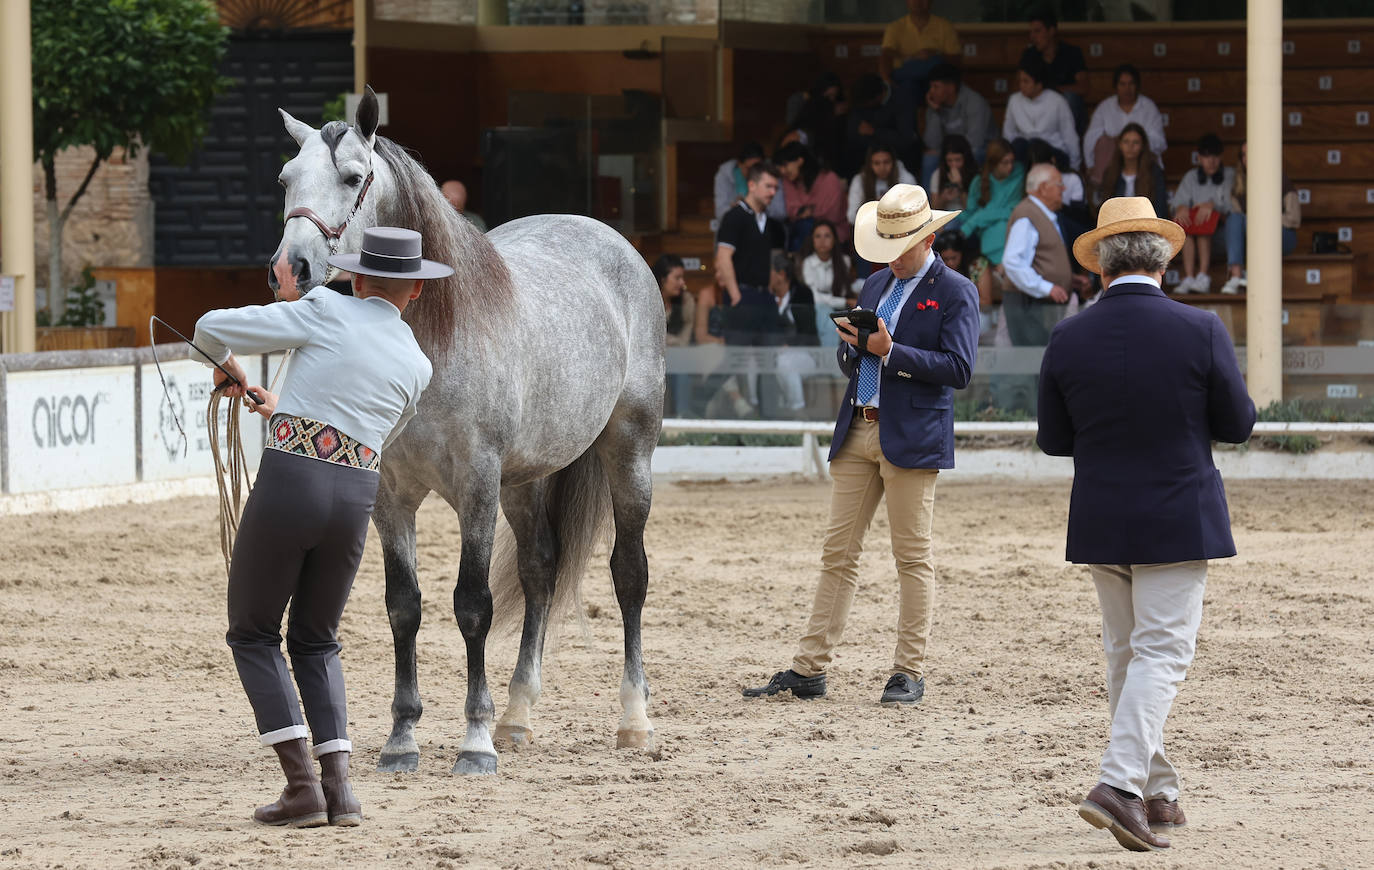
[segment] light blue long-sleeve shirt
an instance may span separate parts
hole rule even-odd
[[[233,353],[249,355],[294,349],[275,412],[324,422],[379,453],[386,450],[416,411],[416,405],[432,374],[432,367],[397,308],[384,298],[345,296],[319,286],[296,301],[207,312],[196,323],[194,341],[214,363],[222,363]]]

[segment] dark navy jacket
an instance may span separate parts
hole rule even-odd
[[[880,396],[879,438],[884,458],[901,468],[954,468],[953,391],[967,387],[974,367],[980,323],[977,289],[967,278],[946,267],[938,255],[919,284],[906,286],[907,300],[902,306],[896,325],[887,324],[894,342],[887,364],[880,369]],[[853,422],[859,351],[842,341],[837,354],[841,370],[850,378],[839,412],[829,458],[834,460]],[[892,276],[891,268],[883,268],[869,277],[859,295],[859,306],[874,311]]]
[[[1212,440],[1241,444],[1249,438],[1256,417],[1227,331],[1216,315],[1173,301],[1151,284],[1133,283],[1109,287],[1096,304],[1055,326],[1041,364],[1037,443],[1048,454],[1074,457],[1075,473],[1068,524],[1067,559],[1078,564],[1154,564],[1235,556],[1224,487],[1212,458]]]

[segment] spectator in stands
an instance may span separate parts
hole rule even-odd
[[[453,178],[444,182],[441,186],[441,192],[450,205],[481,232],[485,233],[488,228],[483,218],[478,213],[466,210],[467,198],[467,190],[464,183]]]
[[[777,252],[772,255],[769,287],[777,306],[777,343],[785,348],[777,354],[777,377],[782,393],[783,410],[791,415],[804,409],[806,404],[802,380],[804,376],[815,372],[814,360],[809,353],[789,350],[819,344],[816,315],[816,309],[810,288],[795,279],[793,262],[785,253]]]
[[[1109,161],[1104,164],[1102,178],[1094,197],[1094,212],[1108,199],[1115,197],[1145,196],[1149,198],[1160,218],[1168,218],[1168,199],[1162,167],[1156,162],[1146,130],[1139,124],[1131,122],[1124,127],[1116,138],[1116,148]]]
[[[1235,171],[1232,167],[1222,167],[1222,143],[1214,133],[1207,133],[1199,141],[1197,147],[1197,167],[1186,172],[1173,197],[1174,221],[1184,228],[1186,236],[1181,256],[1185,277],[1174,290],[1178,294],[1210,292],[1211,283],[1208,271],[1211,259],[1211,241],[1225,215],[1230,210]]]
[[[971,183],[976,164],[969,142],[963,135],[951,134],[944,139],[941,163],[929,176],[927,187],[932,207],[942,210],[963,210],[967,204],[968,188]]]
[[[1022,53],[1021,64],[1032,58],[1042,62],[1048,70],[1043,84],[1064,96],[1073,116],[1076,132],[1082,131],[1087,118],[1085,97],[1087,90],[1086,65],[1082,51],[1079,47],[1059,41],[1057,16],[1047,9],[1029,19],[1030,44]]]
[[[1133,65],[1123,64],[1114,71],[1115,95],[1102,101],[1094,111],[1083,139],[1083,157],[1091,182],[1096,185],[1100,183],[1107,164],[1116,150],[1115,140],[1128,125],[1135,124],[1142,128],[1144,137],[1156,161],[1162,165],[1162,158],[1167,146],[1161,113],[1153,101],[1140,93],[1140,73]]]
[[[843,143],[848,110],[848,106],[845,102],[842,84],[838,76],[832,72],[826,71],[818,76],[807,93],[805,101],[794,116],[788,118],[788,126],[804,132],[807,143],[826,165],[833,168],[843,164]]]
[[[1035,138],[1028,143],[1026,153],[1028,167],[1042,162],[1053,164],[1060,172],[1064,188],[1060,213],[1061,225],[1067,218],[1066,240],[1070,247],[1077,236],[1090,227],[1088,192],[1082,177],[1068,165],[1064,154],[1043,140]]]
[[[862,287],[862,280],[853,278],[849,259],[837,247],[837,239],[834,226],[828,220],[820,219],[815,224],[809,237],[801,250],[801,281],[810,289],[816,310],[817,332],[825,346],[838,347],[839,340],[828,320],[828,312],[851,307],[857,302],[857,290]]]
[[[686,288],[684,264],[680,257],[672,254],[663,254],[653,263],[651,270],[658,283],[665,308],[666,326],[665,344],[669,347],[682,347],[690,345],[696,319],[696,299]],[[675,416],[682,417],[690,415],[690,375],[683,373],[669,372],[667,376],[670,393],[668,400]]]
[[[903,152],[911,149],[915,134],[914,114],[901,105],[901,101],[879,75],[869,73],[862,76],[856,81],[852,91],[852,103],[846,126],[844,163],[836,170],[847,176],[851,176],[862,169],[866,155],[871,147],[882,145],[892,148],[899,157],[905,156]]]
[[[1019,159],[1024,161],[1029,141],[1038,138],[1043,139],[1066,156],[1068,167],[1076,168],[1081,164],[1079,140],[1070,108],[1063,96],[1046,86],[1047,67],[1037,56],[1022,57],[1018,73],[1018,91],[1009,98],[1003,126],[1003,137],[1012,143]]]
[[[727,344],[758,344],[773,330],[772,299],[768,291],[769,267],[775,235],[769,231],[766,207],[778,190],[780,171],[770,163],[758,162],[749,169],[746,197],[722,217],[718,232],[715,262],[716,280],[728,297],[729,310],[725,318],[724,335]]]
[[[862,168],[851,180],[849,185],[847,217],[851,227],[859,208],[863,203],[877,199],[896,183],[917,184],[916,180],[897,157],[895,149],[890,145],[878,144],[869,149],[865,157]]]
[[[977,240],[983,255],[995,266],[1002,262],[1009,218],[1013,210],[1023,197],[1024,167],[1016,161],[1011,144],[1003,139],[995,139],[989,144],[981,174],[970,183],[967,209],[959,216],[959,228],[971,239]]]
[[[951,22],[930,12],[931,0],[907,0],[908,14],[888,25],[884,33],[879,68],[882,77],[904,93],[906,105],[913,107],[922,105],[932,70],[943,61],[958,62],[963,53],[957,32]]]
[[[947,267],[968,278],[978,289],[980,308],[980,344],[989,344],[996,328],[996,313],[994,309],[994,292],[997,284],[994,268],[978,249],[976,240],[972,240],[956,229],[946,229],[937,235],[933,248]]]
[[[837,174],[822,165],[810,148],[800,143],[790,143],[776,152],[775,161],[782,178],[782,185],[787,202],[788,237],[787,250],[797,250],[808,235],[815,220],[823,218],[834,224],[840,242],[845,244],[850,239],[851,227],[846,211],[846,197],[844,183]]]
[[[960,71],[953,64],[939,64],[932,70],[926,98],[925,124],[923,128],[924,154],[921,175],[927,178],[938,166],[945,137],[954,134],[962,135],[969,143],[976,161],[981,161],[985,154],[986,145],[996,134],[989,105],[981,95],[962,84]]]
[[[1086,275],[1075,275],[1059,217],[1064,187],[1060,172],[1050,163],[1032,165],[1026,180],[1027,197],[1012,211],[1003,260],[1003,267],[1011,285],[1003,298],[1003,305],[1012,344],[1018,346],[1045,346],[1054,326],[1064,316],[1071,292],[1086,290],[1091,283]]]
[[[1241,161],[1235,176],[1231,199],[1231,210],[1225,221],[1225,236],[1229,276],[1219,292],[1229,295],[1239,293],[1247,284],[1245,265],[1246,239],[1246,192],[1247,146],[1243,142],[1241,150]],[[1282,256],[1287,256],[1297,247],[1297,230],[1301,221],[1301,205],[1298,194],[1285,173],[1281,180],[1282,200],[1281,229]]]
[[[719,166],[714,179],[714,211],[716,219],[720,221],[732,206],[744,199],[747,192],[746,177],[751,167],[764,160],[764,150],[758,143],[750,142],[742,146],[737,157],[726,161]],[[780,222],[785,219],[785,201],[780,191],[768,205],[767,216]]]

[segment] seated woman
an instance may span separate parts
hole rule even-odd
[[[837,239],[833,225],[828,220],[817,220],[801,251],[801,280],[811,291],[815,306],[817,329],[822,346],[837,347],[839,340],[828,316],[831,311],[852,307],[856,303],[858,290],[862,287],[862,280],[852,278],[850,262],[844,253],[837,249]]]
[[[1186,235],[1181,255],[1185,277],[1174,290],[1178,294],[1210,292],[1211,285],[1208,269],[1211,257],[1211,242],[1221,220],[1230,209],[1235,175],[1234,169],[1222,166],[1222,143],[1215,134],[1207,133],[1198,142],[1198,166],[1185,174],[1173,197],[1174,221],[1184,228]]]
[[[1094,195],[1093,209],[1095,213],[1108,198],[1124,196],[1144,196],[1150,199],[1158,216],[1168,218],[1168,198],[1163,171],[1153,158],[1150,141],[1143,127],[1133,122],[1125,126],[1116,138],[1116,150],[1104,168],[1101,181]]]
[[[783,349],[779,350],[777,360],[777,377],[782,395],[782,407],[786,413],[794,415],[803,410],[806,404],[803,386],[803,376],[815,373],[815,361],[809,353],[796,348],[818,345],[817,325],[812,294],[807,286],[795,280],[793,263],[785,253],[774,252],[771,258],[769,288],[776,301],[779,327],[777,331],[778,343]]]
[[[692,334],[695,326],[696,300],[692,293],[686,289],[684,262],[677,255],[663,254],[652,265],[651,270],[658,283],[665,309],[666,321],[665,345],[669,347],[684,347],[692,344]],[[672,409],[679,418],[690,414],[691,385],[690,374],[669,372],[667,379],[671,394],[668,398]]]
[[[930,177],[926,188],[933,208],[944,210],[962,210],[967,205],[968,191],[976,167],[971,146],[966,137],[958,134],[952,134],[945,137],[942,143],[940,163]]]
[[[982,171],[970,184],[967,206],[959,218],[959,228],[968,238],[977,240],[982,253],[992,265],[1000,265],[1005,245],[1008,221],[1012,211],[1024,196],[1025,168],[1016,161],[1010,142],[999,138],[989,143]]]
[[[1069,104],[1062,95],[1046,86],[1049,69],[1039,57],[1023,56],[1018,72],[1018,90],[1009,97],[1004,118],[1003,135],[1016,149],[1019,157],[1023,157],[1031,139],[1043,139],[1064,155],[1068,166],[1076,168],[1081,165],[1080,152],[1080,141]]]
[[[1139,125],[1155,162],[1162,165],[1162,157],[1167,147],[1162,116],[1156,104],[1149,98],[1140,94],[1140,73],[1132,64],[1122,64],[1116,68],[1113,78],[1116,94],[1102,101],[1094,111],[1083,139],[1083,156],[1090,182],[1099,184],[1114,151],[1115,140],[1129,124]]]
[[[782,186],[786,199],[788,218],[788,251],[796,251],[809,233],[814,220],[825,219],[834,223],[840,241],[847,243],[851,233],[851,225],[847,218],[844,182],[832,171],[823,167],[809,147],[798,142],[790,142],[779,149],[774,156],[774,161],[782,175]]]
[[[1243,142],[1241,152],[1241,162],[1235,178],[1231,199],[1231,211],[1225,221],[1225,234],[1229,276],[1219,292],[1230,295],[1238,293],[1248,284],[1245,269],[1246,235],[1246,169],[1247,147]],[[1282,180],[1281,250],[1283,256],[1291,255],[1297,244],[1297,230],[1301,221],[1301,206],[1298,193],[1284,173]]]
[[[861,171],[852,178],[849,185],[847,216],[851,228],[859,209],[864,203],[878,199],[892,186],[897,183],[916,184],[916,180],[897,157],[894,148],[886,144],[878,144],[871,147],[866,154]]]
[[[980,344],[990,344],[996,329],[999,310],[994,305],[1000,301],[994,268],[978,250],[976,241],[969,240],[961,231],[946,229],[937,235],[933,249],[947,267],[969,279],[978,288],[980,309]]]

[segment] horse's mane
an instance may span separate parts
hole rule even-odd
[[[406,307],[404,318],[410,324],[419,344],[436,363],[447,355],[459,333],[491,332],[498,319],[488,316],[513,301],[514,291],[509,268],[486,237],[451,207],[424,166],[394,141],[377,135],[374,149],[388,164],[396,179],[395,199],[378,202],[378,224],[414,229],[423,235],[423,257],[451,266],[455,271],[451,277],[426,281],[422,295]]]

